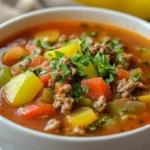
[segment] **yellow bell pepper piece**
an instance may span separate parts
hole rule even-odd
[[[42,87],[43,85],[41,81],[30,71],[25,71],[27,72],[18,75],[11,79],[4,87],[3,91],[7,99],[11,104],[18,105],[23,105],[28,103],[31,102],[38,93]]]
[[[69,44],[68,46],[61,48],[51,51],[46,52],[44,55],[44,57],[48,59],[53,58],[57,57],[56,56],[55,52],[57,51],[65,54],[65,56],[67,56],[69,58],[73,57],[73,56],[76,52],[80,52],[78,53],[82,54],[81,48],[78,42],[78,41],[72,44]]]
[[[98,76],[97,72],[94,66],[90,63],[89,64],[86,68],[86,66],[83,66],[83,69],[85,73],[87,76],[87,78],[91,78],[96,77]]]
[[[150,95],[143,95],[145,96],[140,96],[138,97],[139,101],[147,103],[150,103]]]
[[[44,30],[46,31],[42,31],[35,34],[34,37],[36,40],[41,40],[47,42],[51,42],[52,43],[57,41],[59,37],[60,34],[59,33],[57,30]]]
[[[87,107],[83,107],[85,108],[82,108],[74,112],[70,115],[67,116],[68,122],[73,126],[87,126],[92,123],[98,119],[98,117],[91,108]]]

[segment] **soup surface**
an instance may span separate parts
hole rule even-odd
[[[1,55],[0,78],[0,86],[1,90],[0,97],[0,114],[10,120],[28,128],[51,134],[55,134],[67,136],[99,136],[119,133],[135,129],[150,123],[150,41],[134,33],[115,27],[93,23],[67,22],[57,22],[38,26],[20,33],[1,43],[0,48]]]

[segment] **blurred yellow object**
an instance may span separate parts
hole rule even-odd
[[[107,8],[120,11],[134,15],[140,17],[144,19],[150,20],[150,0],[74,0],[74,1],[84,4],[91,6],[106,8]]]

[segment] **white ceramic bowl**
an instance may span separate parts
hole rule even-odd
[[[150,150],[150,125],[148,125],[138,129],[124,133],[107,136],[93,137],[66,137],[46,134],[29,129],[25,128],[10,121],[0,116],[0,150],[61,150],[110,150],[108,149],[115,150]],[[113,25],[127,29],[133,31],[150,39],[150,27],[149,23],[137,18],[121,13],[104,9],[89,8],[77,7],[61,7],[57,8],[47,9],[29,13],[6,22],[0,25],[0,42],[5,38],[17,32],[29,27],[37,25],[42,23],[46,23],[56,21],[69,21],[73,20],[94,22],[98,22]]]

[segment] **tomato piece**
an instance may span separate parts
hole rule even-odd
[[[37,68],[38,67],[44,70],[51,71],[52,69],[51,67],[50,69],[49,63],[47,59],[40,55],[34,58],[29,66],[29,68]]]
[[[96,77],[98,78],[87,79],[83,79],[81,82],[82,89],[83,88],[87,86],[89,87],[89,90],[86,94],[85,92],[85,96],[91,99],[98,100],[99,97],[103,95],[108,99],[110,99],[112,97],[112,93],[109,86],[106,84],[102,77]]]
[[[18,114],[23,117],[28,119],[32,119],[42,116],[47,115],[54,116],[56,114],[55,107],[54,109],[53,105],[44,103],[35,104],[37,103],[32,103],[24,107],[18,109]]]
[[[50,79],[50,75],[48,74],[44,75],[43,75],[39,77],[44,86],[48,85],[48,80]]]
[[[123,69],[118,70],[120,69],[116,69],[117,77],[116,76],[116,81],[124,79],[129,79],[130,75],[131,74],[127,71]]]

